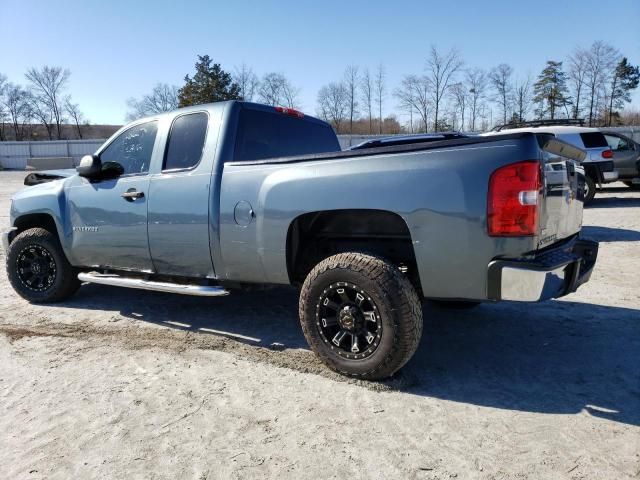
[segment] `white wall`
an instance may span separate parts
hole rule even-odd
[[[69,164],[69,159],[72,159],[74,165],[78,164],[81,157],[87,154],[93,154],[106,140],[99,139],[97,140],[68,140],[46,141],[12,141],[0,142],[0,165],[5,168],[25,170],[28,163],[37,169],[38,158],[60,158],[61,169]],[[341,148],[345,149],[372,138],[385,137],[390,135],[338,135]],[[630,137],[640,143],[640,127],[613,127],[611,128],[601,128],[602,131],[615,131]],[[51,165],[50,160],[46,164]]]

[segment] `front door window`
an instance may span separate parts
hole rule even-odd
[[[156,136],[157,132],[157,122],[153,121],[133,126],[122,133],[113,141],[112,141],[100,155],[101,162],[104,166],[108,162],[115,162],[121,165],[124,170],[124,175],[144,174],[148,172]]]

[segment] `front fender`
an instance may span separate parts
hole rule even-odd
[[[12,227],[19,227],[22,219],[28,216],[37,215],[46,215],[52,219],[55,225],[57,233],[65,254],[67,253],[67,242],[66,240],[69,236],[65,229],[64,217],[66,209],[66,198],[64,186],[67,180],[63,179],[45,183],[25,188],[16,193],[12,199],[10,213],[10,223]]]

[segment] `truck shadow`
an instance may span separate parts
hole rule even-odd
[[[418,351],[396,378],[386,383],[389,388],[410,394],[516,411],[558,414],[574,414],[585,411],[594,416],[640,426],[640,310],[567,301],[549,301],[534,306],[516,303],[484,304],[472,310],[447,310],[426,302],[424,308],[424,334]],[[272,354],[280,357],[276,364],[311,372],[308,364],[298,367],[293,352],[308,349],[297,319],[297,291],[286,288],[251,293],[233,292],[230,296],[209,299],[90,285],[85,285],[66,307],[115,311],[128,318],[195,333],[228,337],[247,345],[272,349]],[[316,372],[322,373],[327,370],[318,363]],[[340,382],[342,377],[330,376]]]
[[[581,232],[582,237],[594,240],[600,242],[612,242],[623,241],[627,242],[636,241],[640,241],[640,231],[620,228],[616,228],[596,226],[583,226]]]
[[[408,390],[413,393],[461,402],[512,410],[556,414],[573,414],[584,411],[594,416],[640,426],[640,310],[565,301],[548,301],[534,306],[514,303],[486,304],[469,311],[446,311],[435,307],[425,308],[425,332],[419,349],[405,372],[416,377],[416,384]]]
[[[629,193],[631,192],[623,192],[615,191],[615,193],[623,193],[623,196],[607,197],[600,197],[596,196],[585,208],[591,209],[598,208],[609,208],[632,207],[640,206],[640,199],[636,193],[635,197],[631,195],[638,192]]]

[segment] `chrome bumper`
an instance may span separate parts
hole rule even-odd
[[[488,272],[488,299],[493,300],[504,300],[534,302],[560,297],[576,291],[579,286],[589,280],[596,261],[599,243],[587,240],[575,239],[566,244],[541,253],[527,260],[496,259],[490,262]]]
[[[10,237],[17,228],[13,227],[1,233],[1,240],[4,253],[8,251],[8,249],[10,241]]]

